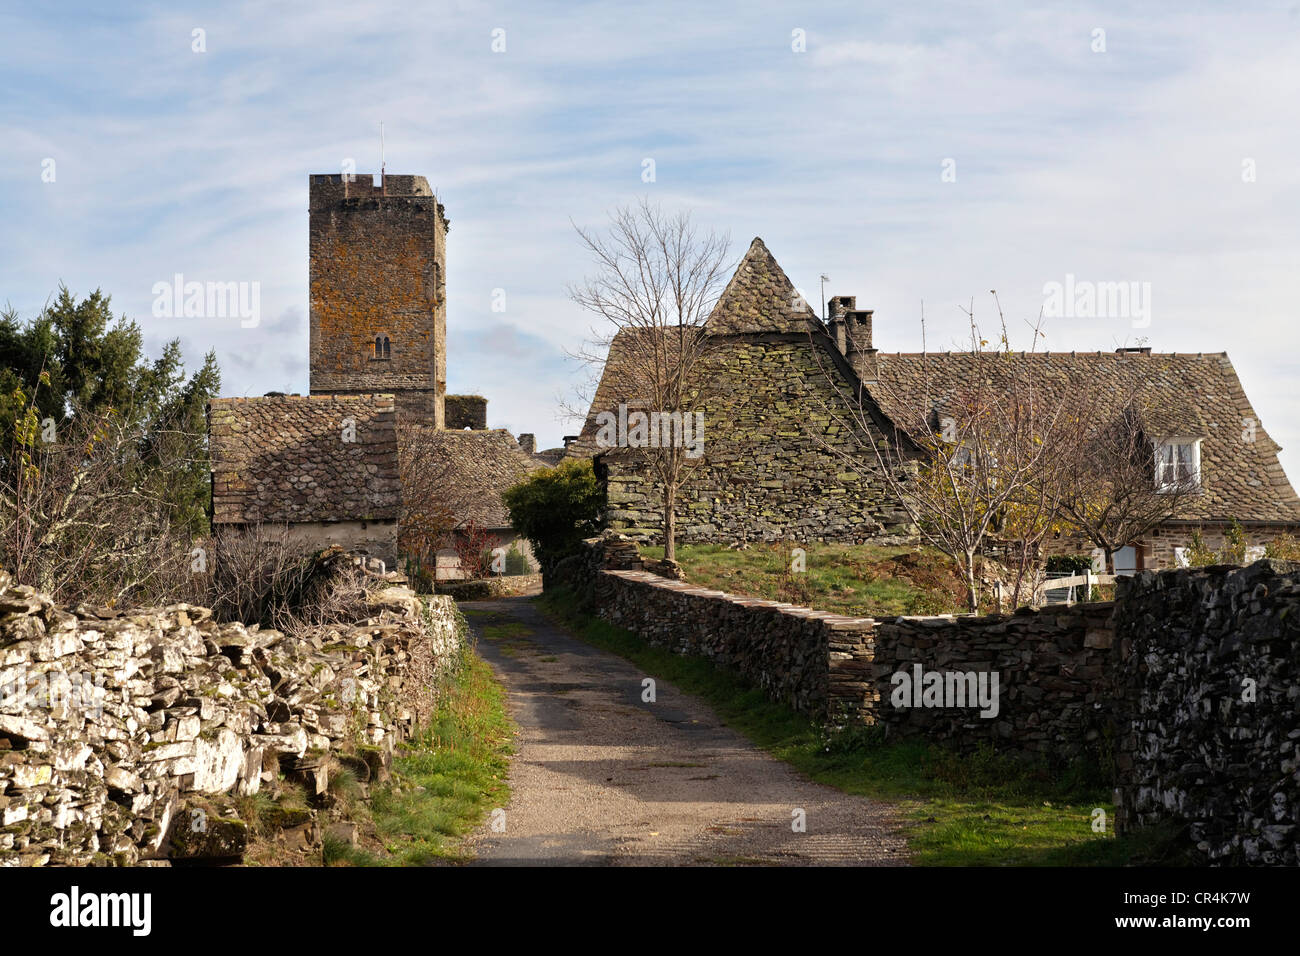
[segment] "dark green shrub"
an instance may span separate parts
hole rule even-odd
[[[604,485],[595,476],[590,459],[563,460],[557,467],[538,470],[505,492],[502,497],[509,512],[513,527],[532,542],[535,554],[545,573],[563,558],[575,552],[582,540],[599,533],[606,500]]]

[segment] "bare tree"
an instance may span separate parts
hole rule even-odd
[[[399,471],[402,483],[402,501],[399,517],[399,542],[402,552],[420,568],[436,568],[436,553],[453,541],[460,517],[466,510],[468,502],[465,497],[469,493],[453,475],[453,467],[448,448],[439,443],[437,431],[426,426],[398,424]]]
[[[1104,553],[1104,572],[1113,573],[1115,552],[1145,536],[1155,527],[1178,514],[1199,488],[1199,478],[1192,463],[1181,459],[1165,445],[1167,460],[1161,462],[1162,446],[1157,437],[1150,434],[1137,390],[1110,404],[1108,409],[1095,402],[1092,411],[1080,425],[1079,434],[1070,449],[1067,485],[1061,503],[1063,515],[1078,532]]]
[[[633,449],[662,493],[665,561],[675,562],[676,530],[675,508],[679,490],[702,458],[697,429],[708,392],[707,376],[702,374],[715,345],[705,324],[731,273],[728,261],[729,238],[716,233],[701,234],[686,212],[668,215],[644,199],[640,204],[614,211],[607,234],[600,234],[574,226],[596,264],[595,274],[569,290],[572,300],[604,321],[595,333],[595,343],[577,356],[594,364],[607,359],[603,393],[627,408],[599,409],[605,427],[616,421],[615,432],[598,435],[599,445]]]
[[[893,497],[899,501],[923,541],[951,558],[966,587],[968,610],[977,612],[980,599],[979,573],[984,557],[1001,540],[1015,538],[1015,547],[1003,550],[1011,556],[1017,601],[1037,558],[1041,541],[1053,529],[1059,506],[1062,464],[1053,451],[1067,438],[1072,397],[1046,389],[1025,352],[1012,351],[1004,315],[997,304],[999,334],[992,346],[979,330],[972,305],[968,311],[970,350],[961,354],[961,372],[956,376],[945,357],[921,355],[919,379],[900,384],[883,374],[865,390],[846,394],[828,365],[823,366],[840,399],[827,407],[835,419],[862,436],[856,447],[822,443],[851,464],[871,459]],[[880,408],[887,408],[888,424],[883,442],[869,438],[882,427]],[[1041,336],[1040,325],[1032,326],[1035,346]]]
[[[147,460],[141,453],[147,438],[143,420],[113,409],[72,415],[55,433],[52,421],[38,422],[33,397],[19,417],[0,479],[0,559],[18,582],[33,585],[62,603],[87,602],[112,605],[130,602],[174,599],[188,587],[193,544],[176,505],[151,478],[159,470],[188,468],[190,462],[174,456]]]
[[[365,593],[377,576],[366,570],[359,557],[338,546],[324,547],[295,536],[287,524],[251,524],[219,527],[201,546],[206,558],[204,573],[193,575],[199,588],[197,602],[211,607],[217,620],[256,623],[292,634],[301,634],[319,625],[351,622],[366,611]]]

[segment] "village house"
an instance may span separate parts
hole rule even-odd
[[[447,394],[446,245],[450,222],[424,176],[384,175],[377,185],[369,175],[312,174],[309,181],[310,396],[271,394],[261,398],[216,399],[208,410],[213,490],[212,521],[215,528],[288,525],[292,536],[315,543],[336,544],[381,558],[392,568],[403,555],[398,527],[403,508],[421,508],[414,487],[402,492],[401,449],[417,440],[434,449],[434,458],[421,459],[420,468],[437,472],[439,482],[411,481],[421,493],[452,509],[443,522],[446,535],[482,534],[509,547],[514,541],[500,493],[528,471],[556,460],[559,449],[537,455],[533,437],[488,429],[486,397]],[[532,561],[525,544],[514,547]]]
[[[939,393],[969,377],[974,356],[964,352],[890,353],[875,348],[872,311],[858,309],[854,297],[833,296],[825,322],[805,303],[760,238],[754,239],[705,325],[718,339],[706,375],[702,458],[679,495],[677,510],[679,541],[733,543],[759,540],[898,543],[917,540],[906,512],[890,492],[870,443],[910,440],[895,424],[910,419],[903,407],[928,400],[937,382]],[[1195,531],[1211,547],[1221,547],[1228,527],[1239,521],[1255,551],[1277,536],[1300,529],[1300,501],[1278,462],[1278,447],[1260,423],[1226,354],[1153,353],[1146,347],[1094,353],[1052,352],[1025,355],[1045,393],[1058,393],[1082,381],[1113,393],[1139,396],[1152,445],[1152,482],[1191,478],[1196,490],[1180,497],[1178,514],[1113,556],[1117,573],[1180,563]],[[567,449],[568,456],[591,458],[608,491],[610,525],[633,535],[654,539],[662,530],[661,498],[636,449],[605,441],[599,429],[619,408],[644,406],[624,383],[634,379],[625,369],[637,360],[630,337],[622,333],[614,339],[583,432]],[[861,401],[863,428],[846,428],[846,400]],[[1077,541],[1060,541],[1054,550],[1089,550]]]
[[[383,561],[391,569],[397,562],[397,522],[401,505],[395,405],[392,395],[307,396],[275,395],[263,397],[214,399],[209,405],[209,440],[212,463],[212,524],[215,530],[242,528],[268,534],[273,528],[285,527],[291,540],[322,548],[336,544]]]

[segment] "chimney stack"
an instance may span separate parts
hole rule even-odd
[[[876,350],[873,346],[872,338],[873,310],[856,308],[856,296],[837,295],[830,298],[828,306],[828,330],[838,349],[850,362],[861,380],[866,383],[875,383],[877,379]]]
[[[842,354],[846,352],[847,347],[845,325],[845,314],[856,307],[856,298],[852,296],[832,296],[828,304],[828,312],[827,325],[831,337]]]
[[[530,456],[536,455],[536,443],[535,434],[531,433],[520,433],[518,437],[518,442],[524,452]]]

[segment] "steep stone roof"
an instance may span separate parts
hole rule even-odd
[[[770,332],[806,331],[820,323],[816,314],[806,302],[800,303],[794,286],[760,238],[755,237],[707,321],[707,327],[715,333]]]
[[[209,437],[213,485],[213,524],[227,524],[367,520],[397,520],[401,498],[393,395],[288,395],[253,398],[224,398],[212,400],[209,407]],[[354,427],[345,434],[349,419]]]
[[[1014,360],[1032,363],[1034,382],[1058,397],[1073,389],[1090,388],[1117,399],[1114,411],[1118,416],[1120,397],[1134,397],[1141,409],[1143,429],[1152,438],[1201,438],[1201,493],[1187,497],[1183,520],[1300,521],[1300,503],[1277,458],[1279,447],[1263,430],[1226,353],[1029,353]],[[915,420],[915,412],[900,407],[902,402],[927,404],[938,410],[959,395],[962,383],[974,380],[977,364],[983,375],[995,374],[999,363],[979,362],[970,352],[877,354],[879,385],[867,385],[868,392],[894,421]],[[1255,422],[1254,441],[1242,441],[1243,422]]]
[[[506,429],[455,431],[424,428],[420,430],[420,439],[430,442],[428,458],[439,468],[438,483],[446,486],[445,503],[452,509],[461,525],[471,522],[485,529],[505,529],[511,527],[508,512],[501,498],[502,493],[530,472],[546,467],[546,463],[528,455]]]
[[[1253,442],[1240,441],[1244,420],[1259,422],[1226,353],[1195,355],[1183,353],[1038,353],[1026,357],[1037,365],[1045,384],[1058,392],[1079,383],[1107,387],[1114,396],[1136,395],[1143,408],[1146,429],[1163,437],[1201,438],[1202,493],[1188,498],[1183,520],[1300,522],[1300,500],[1276,457],[1280,448],[1257,423]],[[795,289],[760,238],[755,238],[705,326],[720,337],[743,338],[761,333],[826,332],[826,328],[810,308],[792,309]],[[969,352],[893,354],[881,352],[877,353],[879,386],[865,386],[885,420],[901,422],[915,418],[901,404],[951,400],[963,381],[970,381],[976,361]],[[620,456],[596,446],[596,411],[616,408],[637,376],[627,369],[636,365],[632,338],[622,333],[614,338],[581,437],[566,449],[567,457]],[[813,335],[823,348],[833,349],[826,335]]]

